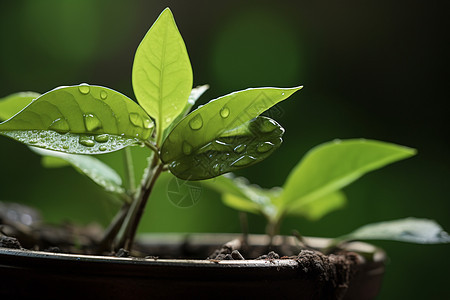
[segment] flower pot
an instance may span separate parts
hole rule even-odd
[[[383,251],[364,243],[352,243],[347,246],[347,251],[340,254],[326,256],[310,250],[304,250],[298,255],[288,257],[259,259],[237,260],[151,258],[115,257],[65,254],[0,248],[0,295],[5,299],[38,297],[68,299],[68,298],[133,299],[188,297],[189,298],[218,298],[231,297],[235,298],[320,299],[373,299],[379,291],[384,270],[385,255]],[[143,244],[152,255],[161,255],[158,251],[171,252],[172,257],[185,253],[192,257],[203,251],[208,251],[240,236],[234,235],[203,235],[190,236],[172,235],[160,235],[144,236],[137,247],[142,250]],[[294,251],[298,250],[298,244],[294,238],[278,236],[273,240],[273,250]],[[269,241],[266,235],[251,235],[248,239],[249,248],[264,249]],[[305,238],[308,245],[319,248],[327,242],[324,238]]]

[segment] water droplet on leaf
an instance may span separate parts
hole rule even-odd
[[[88,147],[93,147],[95,145],[95,141],[91,138],[93,137],[85,136],[80,136],[79,141],[80,144],[85,146]]]
[[[102,126],[101,121],[93,114],[88,114],[84,115],[84,121],[86,129],[90,132],[92,132],[101,128]]]
[[[277,124],[274,120],[270,119],[262,119],[264,120],[260,126],[260,131],[266,133],[272,132],[273,131],[277,128],[278,128]]]
[[[189,122],[189,125],[192,130],[198,130],[202,128],[203,124],[203,120],[200,114],[197,114],[196,116],[192,118]]]
[[[213,165],[212,169],[214,173],[214,174],[218,174],[220,171],[220,165],[216,163],[216,164]]]
[[[154,125],[151,119],[144,119],[143,122],[144,128],[149,129],[153,128]]]
[[[108,141],[109,140],[109,136],[106,134],[100,134],[102,135],[97,135],[94,137],[95,141],[99,142],[100,143],[104,143]]]
[[[227,107],[223,107],[220,111],[220,116],[223,118],[227,118],[230,114],[230,109]]]
[[[239,145],[234,148],[234,152],[239,154],[240,153],[241,153],[246,150],[246,146],[247,147],[245,144],[241,144]]]
[[[273,148],[274,144],[270,142],[262,142],[257,145],[257,149],[256,150],[261,153],[263,153],[267,152]]]
[[[192,147],[188,142],[184,141],[182,145],[182,149],[184,154],[186,155],[190,155],[192,152]]]
[[[129,117],[130,121],[134,126],[143,128],[143,121],[141,117],[138,113],[133,112],[129,114]]]
[[[233,162],[232,162],[230,166],[237,167],[247,166],[249,164],[255,161],[257,159],[253,157],[248,155],[244,155],[240,157]]]
[[[69,145],[63,145],[63,149],[68,150],[69,149]]]
[[[58,118],[52,122],[48,128],[48,129],[53,130],[59,133],[65,133],[69,131],[70,129],[69,125],[66,119],[62,118]]]
[[[107,147],[105,146],[100,146],[99,149],[101,151],[106,151],[107,149]]]
[[[100,92],[100,96],[102,100],[105,100],[108,96],[107,92],[103,90]]]
[[[85,95],[89,94],[90,90],[90,88],[88,84],[84,83],[82,84],[80,84],[78,88],[80,93]]]

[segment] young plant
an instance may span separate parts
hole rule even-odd
[[[284,130],[276,121],[259,115],[279,102],[286,99],[301,88],[254,88],[235,92],[213,100],[189,113],[196,100],[208,87],[204,86],[192,89],[193,77],[187,50],[170,11],[167,7],[161,14],[147,33],[136,51],[132,72],[132,83],[137,103],[121,93],[105,87],[85,84],[59,87],[41,95],[34,93],[21,93],[12,95],[1,102],[0,117],[7,120],[0,124],[0,134],[26,144],[42,155],[49,157],[50,165],[69,163],[108,191],[117,194],[124,202],[122,208],[107,230],[102,245],[106,249],[130,249],[145,206],[157,178],[162,172],[167,171],[184,180],[197,180],[208,179],[258,163],[270,155],[281,143]],[[146,147],[152,150],[149,164],[139,185],[135,185],[130,152],[124,151],[124,156],[127,163],[128,186],[124,186],[116,172],[96,159],[85,155],[103,154],[136,145]]]
[[[250,183],[245,178],[232,176],[228,174],[205,182],[209,187],[220,192],[224,203],[229,206],[240,211],[263,215],[267,221],[267,234],[272,237],[278,233],[283,218],[287,216],[298,216],[313,220],[317,220],[329,213],[346,205],[346,197],[341,189],[350,184],[365,174],[389,164],[412,156],[417,152],[413,149],[380,141],[361,139],[350,139],[348,140],[335,140],[318,146],[309,151],[292,170],[283,186],[270,189],[265,189]],[[345,242],[357,239],[373,239],[396,240],[420,243],[450,243],[450,237],[436,222],[428,220],[410,218],[402,220],[372,224],[367,225],[353,232],[330,241],[328,248],[333,248]]]

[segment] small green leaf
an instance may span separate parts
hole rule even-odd
[[[165,130],[183,110],[187,102],[192,88],[193,76],[188,54],[183,40],[179,32],[170,9],[166,8],[161,14],[149,30],[143,39],[136,52],[133,65],[132,76],[133,88],[137,99],[139,103],[151,117],[155,119],[159,137]]]
[[[349,234],[337,238],[336,241],[365,240],[390,240],[408,242],[422,244],[431,244],[450,243],[450,236],[447,232],[443,231],[442,227],[433,220],[414,218],[411,217],[404,219],[368,224],[363,226]]]
[[[0,99],[0,121],[3,121],[9,119],[29,104],[33,100],[40,96],[40,94],[33,92],[19,92]]]
[[[312,202],[307,203],[298,205],[297,206],[295,200],[287,209],[286,215],[298,215],[309,219],[314,221],[320,219],[327,214],[333,211],[341,208],[346,205],[346,198],[345,194],[341,191],[337,191],[321,197]]]
[[[122,186],[122,181],[119,175],[110,167],[101,161],[91,156],[83,155],[70,154],[48,150],[32,147],[29,148],[43,157],[43,164],[47,167],[60,167],[69,164],[71,165],[81,173],[87,176],[97,184],[105,189],[106,191],[121,194],[125,192]],[[61,160],[67,162],[62,164]]]
[[[216,177],[212,179],[204,180],[202,184],[222,194],[229,194],[234,195],[240,197],[246,197],[246,194],[242,190],[249,184],[247,179],[240,177],[235,177],[233,173],[229,173],[224,175]]]
[[[238,133],[242,134],[252,123],[250,121],[277,103],[287,98],[302,87],[284,89],[280,88],[255,88],[232,93],[214,100],[195,110],[178,123],[164,142],[161,152],[161,159],[166,163],[174,163],[171,169],[181,168],[180,172],[175,170],[175,175],[186,179],[190,176],[191,180],[209,178],[243,167],[253,164],[253,157],[242,155],[238,157],[234,153],[245,150],[245,145],[239,143],[238,136],[232,137]],[[216,152],[216,148],[220,148],[220,153],[230,153],[218,158],[215,153],[207,152],[205,158],[197,161],[196,165],[203,164],[192,174],[180,174],[192,166],[192,162],[183,166],[184,162],[178,166],[175,162],[187,156],[192,156],[205,150]],[[265,136],[269,136],[271,132],[280,133],[280,126],[274,121],[267,118],[259,118],[257,122],[261,126],[260,131],[255,133],[251,141],[259,141],[264,143]],[[269,139],[265,145],[261,144],[260,153],[266,148],[270,154],[271,141]],[[227,158],[242,158],[238,161]],[[232,165],[232,169],[226,170],[228,165]],[[267,157],[268,155],[258,155],[258,157]],[[219,164],[224,161],[224,168]],[[230,145],[221,145],[224,142]],[[260,141],[258,136],[263,136]],[[221,141],[222,136],[226,141]],[[208,157],[209,153],[214,156]],[[233,149],[229,148],[234,145]]]
[[[308,153],[305,156],[290,173],[284,186],[284,191],[281,196],[279,204],[285,207],[285,209],[292,205],[298,206],[310,203],[344,187],[353,182],[363,175],[369,172],[380,168],[390,163],[410,157],[417,152],[413,149],[379,141],[360,139],[351,139],[342,141],[338,140],[320,145],[314,148]]]
[[[61,87],[48,92],[40,96],[12,118],[0,124],[0,134],[8,136],[28,145],[69,153],[88,154],[104,153],[118,150],[124,147],[138,143],[149,138],[153,129],[153,122],[143,109],[130,99],[116,91],[103,87],[84,84],[77,86]]]
[[[251,201],[250,199],[237,196],[233,194],[224,194],[223,193],[222,198],[223,203],[229,207],[230,207],[239,211],[252,213],[255,214],[260,214],[261,212],[261,206]]]
[[[279,188],[266,189],[262,188],[257,185],[248,183],[248,180],[242,177],[235,177],[231,173],[211,179],[201,182],[215,191],[222,193],[222,199],[225,204],[230,207],[239,210],[257,214],[261,214],[272,220],[274,219],[278,212],[277,208],[273,204],[272,200],[281,194],[281,189]]]
[[[170,171],[176,176],[182,179],[189,180],[199,180],[211,178],[255,164],[263,160],[267,157],[281,145],[284,129],[277,123],[269,118],[260,116],[244,124],[225,132],[211,140],[203,141],[203,135],[195,136],[199,139],[183,140],[179,144],[171,143],[164,143],[162,149],[162,159],[164,163],[169,164]],[[180,146],[183,152],[177,157],[171,160],[167,159],[171,150],[177,150]],[[202,140],[203,144],[198,145],[197,140]],[[171,134],[166,141],[171,139]]]

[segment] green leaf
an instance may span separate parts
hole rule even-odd
[[[281,196],[279,204],[287,208],[293,205],[298,206],[308,204],[327,195],[343,188],[356,180],[368,172],[378,169],[390,163],[410,157],[417,152],[413,149],[379,141],[360,139],[341,140],[337,140],[320,145],[312,149],[305,156],[290,173],[284,186],[284,191]]]
[[[164,129],[168,127],[173,121],[184,109],[191,91],[193,80],[192,71],[187,51],[185,45],[176,25],[170,9],[166,8],[161,14],[144,37],[136,52],[133,65],[132,76],[133,88],[136,96],[139,103],[150,116],[155,120],[158,132],[158,137],[162,135]]]
[[[253,142],[251,151],[255,152],[256,141],[265,142],[266,136],[273,138],[280,134],[281,127],[273,120],[266,118],[258,118],[256,122],[249,122],[274,105],[290,96],[302,87],[284,89],[280,88],[255,88],[232,93],[213,100],[192,112],[179,122],[168,136],[161,149],[161,159],[166,163],[170,163],[175,175],[181,178],[193,180],[210,178],[221,174],[248,166],[256,162],[250,154],[237,156],[233,149],[239,146],[236,152],[243,151],[245,145],[239,142],[240,135],[244,134],[244,142]],[[257,125],[261,129],[249,136],[248,133],[251,124]],[[268,149],[271,144],[267,144],[262,149]],[[264,158],[269,155],[257,155]],[[269,154],[273,151],[269,150],[265,154]],[[193,166],[192,173],[188,170]],[[201,159],[195,162],[191,159]],[[219,153],[224,155],[218,158]],[[269,139],[266,143],[272,143]],[[204,158],[197,157],[197,154]],[[228,145],[223,145],[224,141]],[[274,135],[270,136],[272,131]]]
[[[239,211],[252,213],[255,214],[260,214],[261,212],[261,206],[251,201],[250,199],[237,196],[233,194],[224,194],[223,193],[222,198],[223,203],[229,207],[230,207]]]
[[[84,84],[78,86],[62,87],[50,91],[40,96],[12,118],[0,124],[0,133],[10,137],[28,145],[69,153],[88,154],[99,154],[118,150],[127,146],[136,144],[149,138],[153,129],[153,123],[145,111],[129,98],[113,90],[103,87]]]
[[[260,116],[236,128],[233,128],[226,132],[223,132],[212,140],[207,141],[200,145],[197,144],[195,139],[182,141],[179,145],[164,143],[162,150],[162,159],[164,163],[169,164],[170,171],[176,176],[182,179],[189,180],[199,180],[212,178],[225,173],[253,165],[261,161],[267,157],[281,145],[284,129],[277,123],[269,118]],[[171,150],[176,150],[179,146],[183,150],[181,155],[172,160],[167,160],[167,156]],[[195,136],[194,138],[202,139],[202,136]],[[167,140],[170,140],[170,134]]]
[[[109,192],[121,194],[125,192],[122,186],[122,181],[120,176],[110,167],[101,161],[91,156],[83,155],[70,154],[48,150],[32,147],[29,148],[43,157],[43,164],[47,167],[60,167],[69,164],[73,166],[77,170],[88,177],[97,184]],[[62,164],[61,160],[67,162]]]
[[[240,197],[246,197],[246,194],[242,190],[249,184],[247,179],[240,177],[236,177],[231,172],[227,174],[203,181],[202,184],[215,191],[222,194],[229,194]]]
[[[279,197],[281,190],[280,188],[265,189],[254,184],[250,184],[246,178],[240,177],[235,177],[231,173],[211,179],[201,182],[215,191],[222,193],[222,199],[225,205],[238,210],[257,214],[261,214],[265,216],[269,219],[273,219],[277,215],[278,211],[277,209],[273,204],[272,199]]]
[[[0,99],[0,121],[3,121],[9,119],[29,104],[33,100],[40,96],[40,94],[33,92],[19,92]]]
[[[447,232],[443,231],[442,227],[433,220],[414,218],[410,217],[405,219],[368,224],[363,226],[349,234],[337,238],[336,241],[365,240],[390,240],[408,242],[422,244],[429,244],[450,243],[450,237]]]
[[[345,194],[341,191],[337,191],[321,197],[312,202],[302,204],[296,205],[293,201],[293,205],[288,207],[286,214],[289,215],[298,215],[309,219],[313,221],[320,219],[327,214],[333,211],[341,208],[346,205],[346,199]]]

